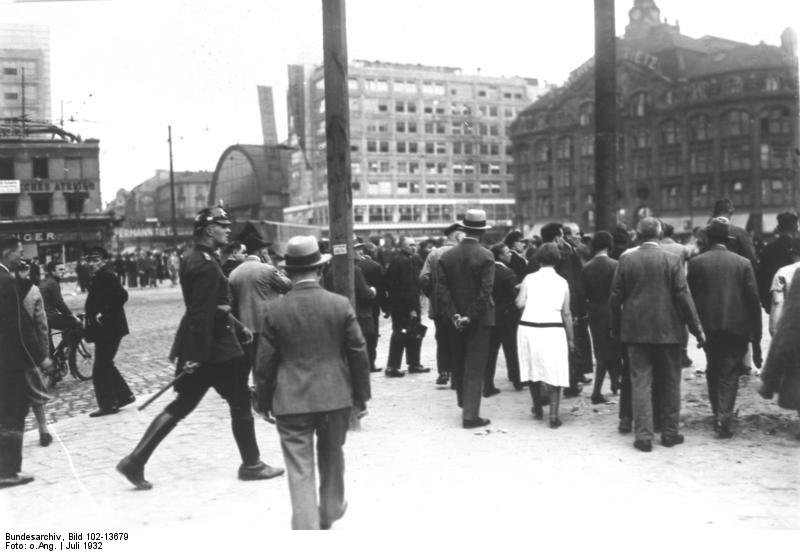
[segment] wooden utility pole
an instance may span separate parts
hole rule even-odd
[[[171,229],[173,248],[177,249],[176,211],[175,184],[174,179],[172,146],[171,125],[168,125],[169,160],[169,171],[171,200]]]
[[[355,306],[354,287],[354,264],[352,198],[349,146],[349,116],[348,63],[346,33],[345,0],[322,0],[326,131],[328,195],[331,252],[333,256],[331,269],[333,273],[334,291],[349,298]]]
[[[612,230],[616,223],[617,196],[616,173],[617,108],[616,97],[616,48],[614,0],[594,0],[595,12],[595,193],[595,230]]]

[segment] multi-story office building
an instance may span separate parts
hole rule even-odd
[[[509,226],[515,218],[515,193],[508,127],[520,111],[544,90],[544,84],[531,78],[465,75],[457,68],[354,60],[349,66],[350,148],[354,219],[354,231],[364,234],[386,231],[428,233],[448,224],[470,207],[484,208],[492,225]],[[290,66],[288,100],[290,144],[297,147],[293,160],[290,199],[290,206],[283,210],[286,222],[328,226],[324,82],[323,67]]]
[[[796,35],[788,28],[781,37],[782,46],[751,45],[712,36],[697,39],[681,34],[679,27],[663,21],[654,0],[635,0],[624,36],[617,41],[618,148],[617,207],[620,220],[633,225],[641,215],[652,213],[670,222],[680,232],[706,223],[714,200],[728,196],[736,207],[735,223],[743,226],[748,223],[756,230],[772,231],[778,211],[800,206],[798,187],[798,68]],[[545,95],[519,114],[511,129],[515,160],[519,222],[534,231],[549,220],[574,220],[590,230],[593,226],[594,194],[594,59],[575,70],[565,85]]]
[[[27,119],[35,121],[49,121],[51,116],[49,27],[40,25],[0,24],[0,118],[20,118],[24,115]]]

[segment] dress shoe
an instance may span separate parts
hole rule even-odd
[[[447,385],[449,381],[449,376],[445,373],[443,373],[439,375],[437,379],[436,382],[437,385]]]
[[[281,475],[285,472],[283,468],[274,468],[259,460],[259,463],[254,466],[247,466],[241,465],[238,471],[238,479],[246,481],[270,479]]]
[[[622,434],[629,434],[632,430],[632,420],[628,418],[621,418],[619,422],[618,428],[618,432]]]
[[[416,366],[411,366],[408,368],[408,372],[411,373],[427,373],[431,371],[431,369],[429,368],[424,367],[420,365],[414,365]]]
[[[11,476],[4,477],[0,478],[0,488],[8,487],[26,484],[32,482],[34,479],[34,477],[26,474],[18,473]]]
[[[396,378],[403,377],[406,373],[399,370],[400,369],[392,368],[387,368],[385,371],[385,375],[388,377],[398,377]]]
[[[98,417],[115,414],[119,412],[119,406],[115,406],[110,408],[101,408],[89,414],[90,417]]]
[[[579,383],[584,384],[588,384],[592,382],[592,378],[588,378],[587,376],[583,375],[578,379],[578,381]]]
[[[133,456],[129,455],[122,459],[116,466],[116,470],[128,479],[128,481],[140,490],[148,490],[152,489],[152,484],[144,478],[144,466],[133,458]]]
[[[320,516],[320,530],[329,530],[334,522],[342,518],[345,514],[347,510],[348,505],[347,501],[344,501],[340,510],[338,514],[330,520],[323,520]]]
[[[717,431],[718,437],[722,439],[729,439],[733,437],[733,433],[729,426],[725,424],[720,424],[719,428]]]
[[[123,400],[119,402],[118,407],[119,408],[121,408],[134,402],[135,402],[136,399],[134,395],[130,395]]]
[[[500,391],[498,388],[494,387],[483,391],[483,397],[486,398],[496,395],[500,393]]]
[[[684,350],[682,361],[681,359],[681,364],[682,368],[685,368],[693,366],[693,361],[688,356]]]
[[[543,407],[534,405],[531,410],[532,413],[535,419],[540,420],[544,419],[543,418]]]
[[[49,446],[52,443],[53,439],[51,434],[47,432],[43,432],[45,433],[40,433],[40,437],[39,442],[40,442],[40,446],[45,447]]]
[[[524,389],[525,388],[525,384],[521,382],[512,382],[513,388],[514,386],[515,391],[520,391]]]
[[[684,436],[681,434],[676,434],[674,435],[662,435],[661,440],[661,444],[666,447],[670,447],[684,443]]]
[[[549,421],[549,427],[553,429],[556,429],[562,425],[562,421],[558,418],[557,417],[555,418],[551,418]]]
[[[379,368],[373,366],[373,367],[370,368],[370,372],[374,373],[379,372],[383,371],[381,370],[383,369]]]
[[[593,394],[591,397],[591,403],[594,404],[603,404],[608,402],[608,401],[603,395],[599,394],[597,395]]]
[[[563,396],[569,398],[573,398],[579,396],[581,392],[582,388],[579,386],[577,388],[573,388],[569,387],[565,388],[564,387]]]
[[[639,450],[643,452],[652,452],[652,442],[649,440],[634,440],[634,447]]]
[[[491,423],[489,419],[479,418],[472,420],[463,420],[462,425],[463,429],[472,429],[485,426]]]

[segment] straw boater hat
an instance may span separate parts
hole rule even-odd
[[[492,227],[486,224],[486,212],[482,209],[470,209],[466,211],[463,221],[458,223],[461,228],[468,230],[486,230]]]
[[[289,270],[304,270],[314,268],[326,264],[331,258],[331,254],[321,254],[319,248],[318,242],[314,236],[295,236],[288,241],[283,260],[279,263],[279,267]]]

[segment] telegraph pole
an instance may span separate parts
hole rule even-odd
[[[349,146],[349,118],[348,67],[345,10],[345,0],[322,0],[325,99],[329,218],[330,222],[330,237],[334,291],[349,298],[354,305],[354,264],[352,198]]]
[[[168,125],[169,160],[169,171],[171,200],[171,229],[173,246],[177,251],[176,211],[175,188],[173,166],[172,141],[171,130],[171,125]]]
[[[617,197],[616,176],[617,169],[616,152],[617,129],[616,124],[617,115],[616,92],[616,48],[614,0],[594,0],[595,14],[595,199],[595,230],[612,230],[616,222],[616,201]]]
[[[22,136],[24,137],[26,133],[26,125],[25,120],[26,116],[25,111],[26,107],[25,88],[25,68],[21,66],[21,124]]]

